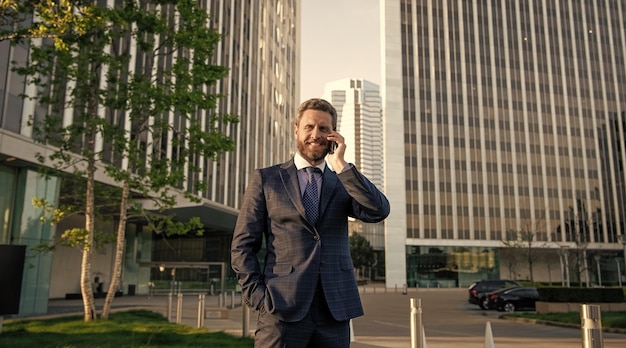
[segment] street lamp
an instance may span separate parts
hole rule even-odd
[[[164,278],[164,273],[165,267],[164,265],[160,265],[159,268],[160,273],[161,277],[160,276],[161,280],[162,282]]]

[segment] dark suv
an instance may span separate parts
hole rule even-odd
[[[483,302],[487,299],[487,294],[493,291],[501,288],[510,287],[516,287],[520,285],[516,282],[511,280],[482,280],[472,284],[468,289],[469,295],[468,302],[472,304],[476,304],[483,309],[488,309]]]

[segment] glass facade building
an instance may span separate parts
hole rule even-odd
[[[336,109],[338,115],[337,130],[345,139],[347,146],[345,154],[346,161],[354,163],[365,176],[381,190],[384,191],[383,168],[383,153],[381,99],[378,85],[363,79],[344,79],[326,83],[324,90],[323,98],[331,102]],[[374,249],[381,252],[384,248],[384,222],[373,224],[364,223],[356,221],[350,225],[365,237]]]
[[[213,89],[226,97],[219,101],[217,113],[238,115],[240,122],[223,129],[235,142],[236,150],[222,155],[217,161],[205,158],[195,159],[203,169],[199,174],[207,183],[206,191],[196,192],[202,203],[179,202],[173,211],[179,219],[200,216],[205,228],[203,237],[190,241],[184,238],[167,241],[147,230],[140,224],[129,224],[126,229],[127,244],[123,273],[124,293],[146,293],[156,264],[163,262],[223,262],[229,262],[229,246],[239,206],[251,172],[256,168],[284,161],[292,156],[294,149],[293,123],[299,99],[300,0],[254,1],[201,0],[197,3],[211,15],[210,25],[221,34],[222,38],[210,63],[229,67],[228,76],[220,81]],[[12,61],[19,63],[28,60],[28,46],[0,42],[0,207],[3,219],[0,228],[0,244],[17,244],[31,246],[51,240],[66,228],[82,224],[81,220],[68,219],[53,229],[37,222],[43,211],[33,208],[31,201],[33,197],[47,198],[49,202],[58,202],[73,189],[57,177],[46,181],[38,175],[39,164],[34,156],[47,150],[34,141],[31,115],[35,115],[34,123],[45,113],[37,111],[40,106],[19,97],[31,87],[26,85],[23,78],[11,71]],[[59,248],[53,254],[35,255],[28,249],[22,292],[20,314],[40,314],[46,312],[48,298],[61,298],[67,294],[79,292],[80,253],[70,248]],[[111,248],[94,253],[92,271],[108,286],[113,255]],[[103,117],[121,127],[127,126],[123,112],[104,112]],[[176,156],[169,139],[162,139],[164,156]],[[103,159],[124,166],[124,161],[106,155],[106,144],[96,145],[105,151]],[[163,116],[176,126],[180,121],[173,112]],[[116,231],[114,223],[98,226],[105,231]],[[141,57],[134,57],[130,63],[141,69]],[[64,121],[72,123],[72,112],[67,112]],[[105,177],[98,177],[103,184],[114,184]],[[201,110],[196,116],[199,120],[208,116]],[[119,2],[103,1],[108,6],[114,6]],[[165,66],[172,63],[164,59],[159,63]],[[135,42],[124,42],[131,47]]]
[[[479,1],[390,0],[381,2],[383,74],[383,110],[385,129],[385,188],[394,208],[386,226],[387,284],[467,286],[476,279],[501,277],[560,282],[564,273],[558,271],[564,260],[557,251],[564,250],[570,265],[579,264],[576,281],[587,285],[618,280],[619,264],[624,257],[618,236],[625,234],[626,196],[624,185],[626,86],[626,7],[622,1]],[[529,235],[538,255],[532,270],[523,263],[514,271],[506,267],[513,254],[506,242],[524,242]]]
[[[373,183],[384,192],[383,167],[383,150],[382,127],[381,98],[379,86],[365,79],[353,78],[348,78],[326,83],[322,97],[331,102],[336,109],[338,115],[337,130],[345,139],[347,146],[345,154],[346,161],[352,163]],[[357,276],[371,280],[376,280],[384,276],[385,269],[383,259],[384,261],[384,222],[374,223],[365,223],[359,220],[350,219],[348,230],[350,234],[357,233],[366,238],[376,255],[376,259],[372,266],[357,270]]]

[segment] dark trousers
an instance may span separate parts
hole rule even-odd
[[[259,315],[255,337],[255,348],[314,348],[318,347],[323,348],[348,348],[350,345],[350,335],[349,320],[343,321],[336,321],[331,314],[321,289],[316,291],[311,307],[308,313],[304,319],[298,322],[289,323],[278,320],[272,315],[261,309]]]

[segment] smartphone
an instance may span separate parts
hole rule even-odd
[[[329,154],[333,154],[337,147],[337,143],[333,141],[330,141],[329,144]],[[333,128],[333,131],[336,131],[336,128]]]
[[[335,150],[337,147],[337,143],[333,141],[330,141],[329,144],[329,153],[332,154],[333,154]]]

